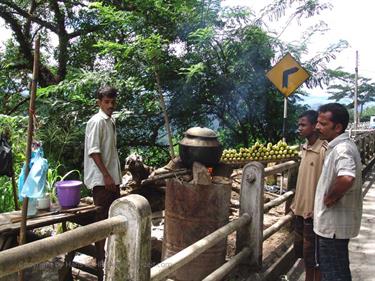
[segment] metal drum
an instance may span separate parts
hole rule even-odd
[[[218,183],[213,182],[210,186],[197,185],[193,185],[186,182],[182,182],[175,179],[170,179],[167,183],[165,202],[165,221],[162,260],[175,254],[228,223],[229,219],[229,213],[231,186],[229,179],[223,180]],[[217,244],[200,255],[192,261],[184,266],[171,276],[175,281],[190,281],[201,280],[220,266],[225,262],[227,239],[225,238]]]

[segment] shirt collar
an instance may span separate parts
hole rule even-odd
[[[309,144],[308,146],[308,141],[305,142],[302,147],[303,147],[304,150],[309,150],[317,153],[321,153],[320,152],[322,146],[322,142],[323,144],[324,140],[317,139],[314,144],[310,146]]]
[[[112,118],[109,116],[100,108],[99,110],[99,114],[102,118],[106,120]]]
[[[341,142],[344,141],[351,139],[349,138],[349,134],[347,133],[342,133],[342,134],[336,137],[336,138],[329,142],[328,147],[329,148],[331,149]]]

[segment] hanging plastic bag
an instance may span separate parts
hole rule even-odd
[[[48,168],[48,162],[43,156],[43,151],[41,147],[40,147],[33,151],[31,155],[30,166],[30,170],[28,176],[25,181],[25,163],[21,171],[18,182],[19,198],[21,201],[24,197],[35,198],[40,198],[44,196],[45,191],[46,179]]]
[[[0,140],[0,176],[7,176],[11,177],[12,175],[12,150],[10,145],[7,140],[7,138],[3,135],[1,135]]]

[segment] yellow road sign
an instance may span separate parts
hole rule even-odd
[[[283,95],[287,97],[291,95],[302,83],[310,77],[310,74],[292,57],[290,53],[287,53],[271,70],[267,72],[266,76],[277,88]]]

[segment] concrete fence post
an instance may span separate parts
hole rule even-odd
[[[111,206],[109,212],[109,217],[120,215],[126,217],[127,227],[126,232],[110,236],[107,242],[107,257],[105,263],[105,280],[110,281],[150,281],[151,255],[151,209],[147,200],[143,197],[139,195],[130,195],[116,200]]]
[[[264,201],[263,196],[264,190],[264,166],[258,162],[250,162],[243,168],[243,172],[241,184],[240,199],[240,216],[245,213],[249,214],[251,218],[251,222],[237,231],[236,248],[237,253],[241,251],[244,247],[248,247],[251,251],[249,258],[245,260],[244,265],[252,270],[259,271],[262,266],[263,233],[263,207]]]

